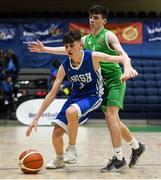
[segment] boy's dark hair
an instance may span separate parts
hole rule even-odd
[[[98,14],[102,15],[103,18],[107,18],[108,14],[108,10],[107,9],[100,5],[93,5],[88,11],[88,12],[90,15],[93,14]]]
[[[69,32],[65,34],[63,38],[63,42],[64,44],[73,43],[75,41],[81,41],[81,36],[79,32],[75,31],[69,31]]]

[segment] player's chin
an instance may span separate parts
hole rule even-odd
[[[94,29],[92,28],[94,28],[94,24],[90,24],[90,28]]]

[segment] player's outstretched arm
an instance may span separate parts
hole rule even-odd
[[[138,74],[138,72],[132,67],[130,57],[129,59],[126,55],[126,57],[122,55],[120,56],[112,56],[104,53],[98,52],[93,52],[92,55],[93,62],[94,64],[98,64],[100,61],[105,62],[117,62],[123,64],[124,68],[124,73],[122,77],[121,76],[121,81],[125,81],[129,79],[129,78],[133,78],[137,76]]]
[[[105,62],[117,62],[123,64],[125,64],[125,60],[124,56],[114,56],[110,55],[100,52],[93,52],[92,55],[93,62],[95,62],[99,63],[100,61]]]
[[[60,47],[48,47],[44,46],[42,42],[38,40],[34,42],[29,42],[28,44],[28,48],[30,52],[44,53],[57,54],[66,55],[66,52],[64,46]]]
[[[26,136],[28,136],[31,134],[33,127],[36,131],[37,130],[38,122],[40,117],[43,113],[54,100],[56,96],[58,89],[59,91],[60,86],[62,83],[65,76],[65,72],[63,66],[61,65],[58,71],[57,76],[54,82],[53,86],[51,90],[47,95],[44,100],[39,110],[34,118],[32,122],[28,128],[26,132]]]

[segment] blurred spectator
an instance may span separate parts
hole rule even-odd
[[[50,71],[50,75],[49,75],[47,84],[48,86],[48,90],[50,91],[52,87],[53,83],[54,82],[57,75],[57,72],[59,68],[60,64],[59,60],[55,59],[54,61],[53,59],[52,66]]]
[[[13,98],[13,88],[14,90],[13,86],[13,82],[12,77],[8,76],[9,77],[5,77],[5,78],[2,82],[2,89],[4,94],[5,100],[5,104],[8,104],[12,102]]]
[[[0,49],[0,72],[2,72],[3,68],[3,60],[4,56],[3,49]]]
[[[3,71],[4,65],[4,54],[3,49],[0,49],[0,81],[2,81],[4,77]]]
[[[12,49],[8,49],[5,57],[4,66],[4,71],[6,75],[7,73],[7,75],[12,77],[14,82],[17,80],[17,76],[19,71],[19,63],[17,57],[13,51]]]
[[[0,113],[4,113],[5,108],[4,104],[5,106],[5,98],[4,97],[2,88],[0,86]]]
[[[2,82],[2,87],[4,98],[4,102],[7,112],[7,118],[9,119],[11,118],[11,114],[13,106],[13,96],[14,88],[13,81],[12,77],[8,76],[9,77],[5,77],[5,78]]]

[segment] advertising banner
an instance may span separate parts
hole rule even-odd
[[[125,44],[142,44],[143,42],[142,27],[142,25],[143,27],[142,22],[125,22],[127,23],[122,23],[108,24],[108,29],[114,32],[117,36],[120,42],[120,43]]]
[[[148,21],[150,22],[146,22],[145,25],[145,39],[149,42],[157,41],[161,41],[161,21]]]
[[[20,38],[23,44],[26,44],[31,41],[36,41],[38,38],[43,44],[52,43],[62,43],[62,40],[64,35],[68,30],[67,22],[54,22],[50,23],[40,22],[36,22],[38,23],[27,24],[23,24],[19,26],[20,32]]]
[[[105,26],[108,29],[114,32],[117,36],[120,42],[120,43],[125,44],[141,44],[143,43],[142,30],[142,22],[127,22],[125,23],[110,23]],[[85,35],[91,33],[91,31],[89,25],[81,23],[70,23],[69,26],[71,30],[73,30],[80,31],[82,35]]]
[[[14,25],[8,24],[0,24],[0,41],[4,41],[13,40],[15,37],[16,31],[16,27]]]
[[[16,115],[19,122],[26,125],[30,125],[34,117],[38,111],[44,99],[31,99],[33,100],[29,100],[25,101],[19,105],[16,111]],[[66,101],[68,99],[55,99],[53,103],[51,103],[51,104],[43,114],[40,118],[39,123],[39,125],[52,125],[53,120],[57,115],[60,111],[62,107]]]

